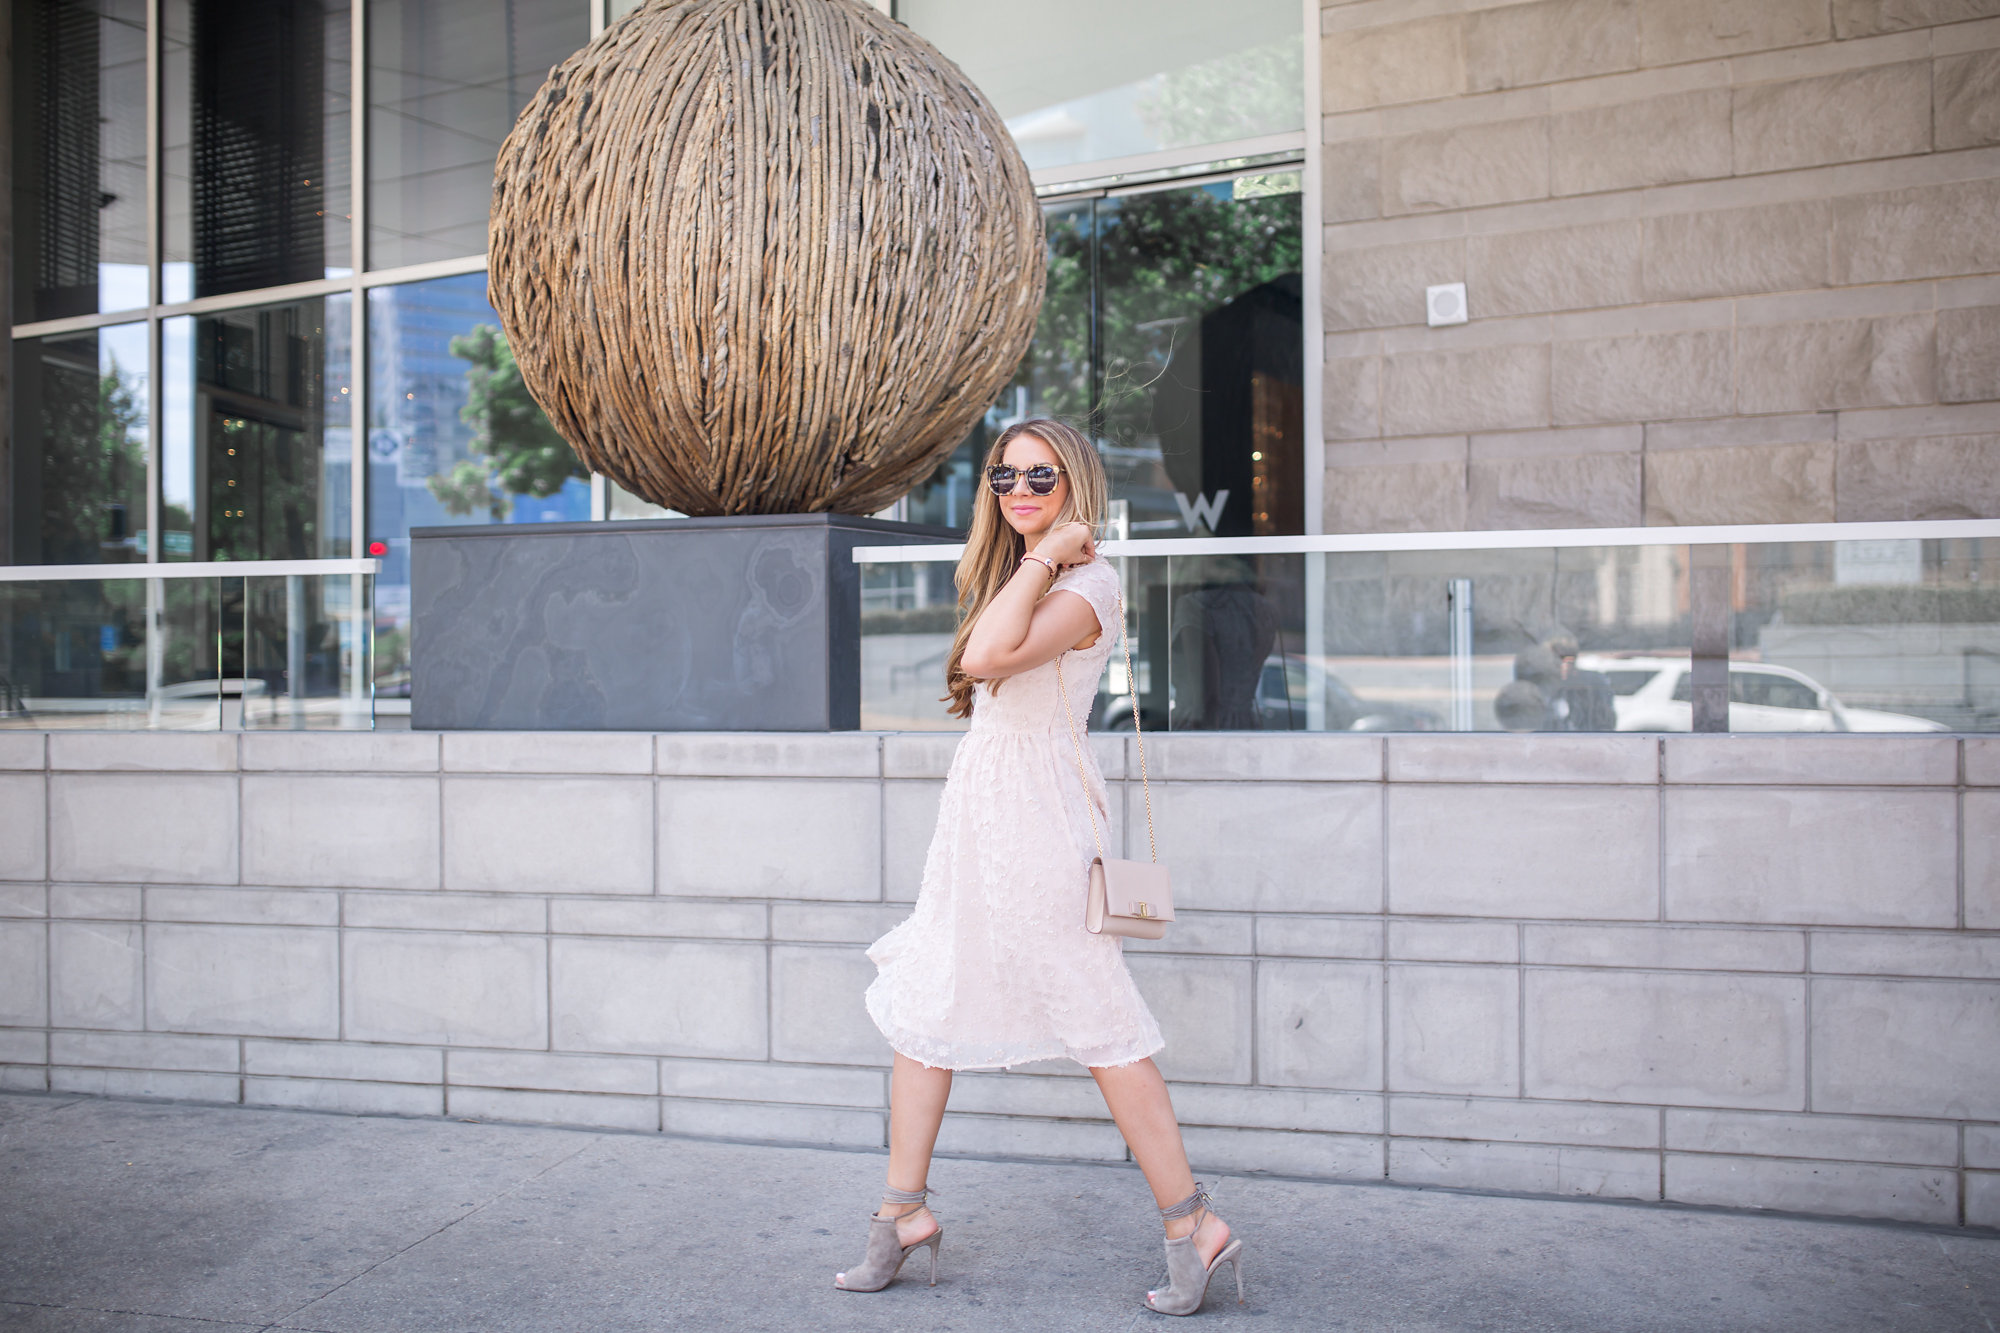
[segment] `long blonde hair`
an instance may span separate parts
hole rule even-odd
[[[994,496],[985,482],[985,468],[1003,461],[1007,446],[1020,436],[1034,436],[1055,451],[1068,486],[1065,502],[1052,527],[1072,521],[1084,522],[1097,530],[1103,522],[1107,506],[1108,486],[1099,455],[1088,437],[1074,427],[1051,419],[1030,419],[1013,424],[1001,432],[990,447],[974,482],[980,499],[974,504],[969,537],[954,576],[961,618],[946,665],[948,714],[962,718],[971,716],[975,684],[960,665],[974,623],[1017,569],[1025,552],[1025,541],[1001,516],[1002,497]],[[998,680],[988,684],[997,691]]]

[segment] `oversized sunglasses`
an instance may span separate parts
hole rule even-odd
[[[989,486],[995,495],[1004,497],[1014,492],[1018,478],[1025,478],[1031,493],[1037,496],[1048,496],[1054,491],[1063,469],[1051,464],[1036,464],[1024,470],[1005,464],[987,466],[986,475]]]

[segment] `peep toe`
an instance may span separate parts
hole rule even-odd
[[[930,1251],[930,1285],[935,1286],[942,1235],[941,1223],[930,1235],[908,1246],[901,1246],[897,1231],[898,1216],[886,1216],[879,1211],[870,1216],[868,1245],[863,1261],[854,1268],[835,1275],[835,1287],[840,1290],[858,1292],[880,1291],[895,1278],[905,1260],[916,1250],[928,1247]],[[885,1188],[882,1195],[886,1204],[925,1204],[929,1188],[913,1191]]]
[[[1165,1248],[1169,1269],[1169,1287],[1164,1291],[1149,1291],[1145,1301],[1148,1308],[1169,1315],[1191,1315],[1201,1308],[1211,1279],[1222,1263],[1228,1262],[1236,1281],[1239,1303],[1244,1302],[1244,1285],[1240,1265],[1242,1242],[1233,1236],[1210,1263],[1203,1265],[1196,1239],[1202,1221],[1210,1214],[1212,1201],[1198,1181],[1194,1193],[1178,1203],[1159,1210],[1163,1220],[1182,1218],[1201,1212],[1195,1228],[1184,1237],[1166,1239]]]

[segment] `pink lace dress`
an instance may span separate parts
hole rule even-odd
[[[914,913],[867,950],[879,973],[866,993],[867,1010],[894,1050],[930,1066],[951,1069],[996,1068],[1063,1056],[1088,1066],[1127,1065],[1159,1051],[1164,1041],[1125,964],[1118,937],[1087,933],[1083,924],[1089,864],[1097,856],[1058,687],[1056,665],[1049,663],[1004,680],[996,693],[979,684],[971,724],[953,755]],[[1080,594],[1095,609],[1102,632],[1091,648],[1066,653],[1062,668],[1080,734],[1100,677],[1118,642],[1118,575],[1104,560],[1065,570],[1050,590]],[[1087,743],[1082,760],[1102,830],[1108,794]]]

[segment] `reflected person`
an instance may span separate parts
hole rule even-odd
[[[1543,729],[1548,719],[1548,701],[1537,686],[1526,680],[1517,679],[1508,682],[1497,692],[1493,704],[1496,721],[1502,729],[1512,732],[1532,732]]]
[[[1504,729],[1520,732],[1547,731],[1562,729],[1554,704],[1561,684],[1560,662],[1544,645],[1533,644],[1517,653],[1514,663],[1514,680],[1502,689],[1495,699],[1496,718]]]
[[[1560,730],[1579,732],[1616,731],[1617,723],[1613,691],[1609,678],[1602,673],[1577,667],[1579,646],[1575,638],[1559,634],[1546,642],[1545,647],[1556,660],[1558,675],[1552,700],[1552,708]]]
[[[1257,692],[1263,669],[1276,641],[1279,617],[1275,604],[1257,589],[1255,575],[1247,561],[1237,557],[1217,557],[1201,575],[1202,586],[1181,596],[1174,604],[1170,656],[1174,693],[1173,730],[1253,730],[1263,726],[1257,707]]]

